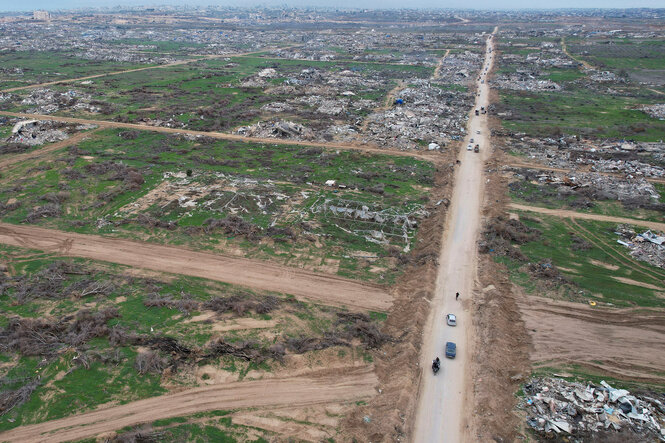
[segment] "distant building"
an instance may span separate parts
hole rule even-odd
[[[50,13],[47,11],[37,10],[33,12],[33,19],[36,20],[45,21],[49,21],[51,18]]]

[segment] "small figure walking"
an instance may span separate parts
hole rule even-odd
[[[456,292],[456,300],[460,299],[459,298],[459,294],[460,296],[459,292]]]

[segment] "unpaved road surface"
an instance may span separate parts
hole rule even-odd
[[[93,124],[105,128],[120,128],[174,134],[185,134],[197,136],[204,136],[219,139],[249,143],[261,143],[265,144],[313,147],[319,147],[327,149],[352,150],[387,155],[418,158],[434,162],[439,161],[441,157],[436,153],[403,151],[383,149],[373,145],[325,142],[271,138],[248,137],[235,134],[190,130],[138,124],[57,116],[0,111],[0,115],[19,118],[56,121],[79,124]]]
[[[298,406],[322,403],[357,400],[369,398],[376,394],[375,387],[378,381],[371,366],[365,366],[344,371],[336,370],[289,378],[249,381],[201,387],[112,407],[103,408],[87,413],[34,425],[23,426],[0,434],[0,440],[15,442],[57,442],[83,439],[110,432],[126,427],[172,417],[189,415],[204,411],[245,408],[257,408],[283,405]]]
[[[660,231],[665,231],[665,223],[662,223],[631,218],[627,218],[580,212],[569,210],[543,208],[512,203],[508,206],[513,209],[532,212],[566,218],[592,220],[617,223],[618,224],[630,224],[643,226]]]
[[[15,155],[8,155],[0,157],[0,170],[7,168],[13,165],[24,161],[30,159],[39,157],[62,148],[67,147],[79,142],[88,137],[95,131],[91,131],[79,133],[59,142],[52,143],[29,152]]]
[[[592,368],[616,377],[661,383],[665,380],[662,370],[665,366],[665,310],[631,309],[614,309],[593,307],[578,303],[556,301],[540,297],[526,296],[520,304],[520,310],[527,330],[531,336],[533,349],[530,355],[533,365],[555,366],[559,364],[577,364]]]
[[[430,315],[424,331],[421,365],[423,369],[415,421],[414,442],[462,441],[464,437],[462,429],[467,412],[465,406],[467,372],[470,358],[468,345],[472,326],[471,316],[466,307],[474,289],[477,269],[477,242],[480,226],[484,178],[484,161],[489,158],[490,146],[486,115],[475,116],[474,110],[489,105],[489,89],[487,84],[479,82],[475,108],[471,110],[467,136],[459,157],[461,164],[455,176],[454,191],[447,217],[441,253],[435,293],[431,303]],[[487,43],[486,56],[481,72],[490,71],[494,59],[492,39]],[[457,343],[457,357],[452,360],[444,357],[444,347],[447,340]],[[441,358],[441,370],[436,376],[431,372],[431,361],[436,356]],[[458,326],[446,326],[445,315],[452,312],[457,316]],[[481,148],[480,154],[465,150],[472,137]],[[459,302],[455,298],[456,291],[461,293]],[[481,75],[482,80],[486,79],[486,75]]]
[[[259,289],[291,294],[300,299],[313,300],[323,304],[378,311],[387,311],[392,304],[392,296],[381,286],[357,282],[339,277],[262,261],[198,252],[183,248],[91,235],[72,233],[38,227],[0,223],[0,243],[55,253],[65,256],[83,257],[157,271],[194,276]]]

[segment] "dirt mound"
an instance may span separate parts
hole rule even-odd
[[[507,269],[493,260],[491,255],[481,254],[479,258],[479,291],[474,295],[473,314],[475,332],[474,357],[472,366],[473,394],[473,418],[471,422],[471,434],[476,441],[515,441],[517,428],[521,422],[512,411],[516,403],[515,393],[523,379],[530,371],[528,351],[530,340],[518,309],[519,294],[513,291],[513,286],[509,279]],[[492,174],[486,187],[488,191],[484,213],[485,220],[489,220],[487,232],[493,231],[505,233],[506,240],[519,237],[530,231],[521,228],[512,220],[506,223],[503,217],[503,210],[507,202],[506,182],[497,174]],[[506,225],[506,229],[492,229],[491,226],[498,228]],[[504,235],[497,235],[494,237],[504,240]],[[498,226],[496,220],[503,220]],[[490,169],[494,160],[490,164]]]

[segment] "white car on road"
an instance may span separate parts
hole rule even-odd
[[[446,319],[447,324],[450,326],[456,326],[456,316],[453,314],[447,314]]]

